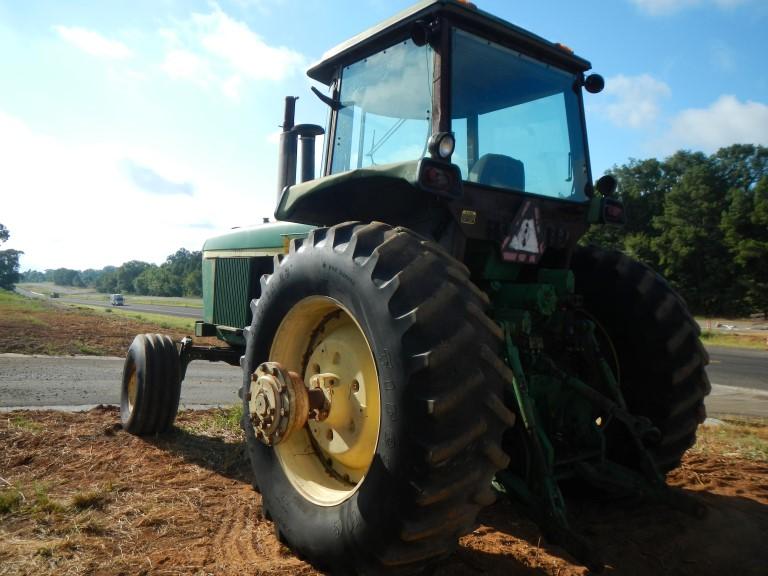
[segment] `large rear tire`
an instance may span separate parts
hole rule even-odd
[[[166,432],[174,422],[178,409],[181,383],[179,354],[173,341],[169,336],[157,334],[140,334],[135,337],[128,351],[124,366],[121,390],[121,419],[124,430],[136,435],[150,435]]]
[[[503,385],[499,371],[500,329],[485,315],[488,299],[470,282],[467,269],[437,246],[408,230],[377,223],[365,225],[349,223],[311,232],[306,240],[295,240],[288,255],[276,261],[273,275],[263,278],[261,297],[252,304],[253,324],[246,332],[247,343],[244,366],[244,426],[248,451],[265,509],[286,542],[299,554],[317,566],[335,573],[413,572],[454,550],[459,537],[473,529],[478,511],[495,499],[490,485],[494,473],[509,463],[500,446],[503,429],[515,419],[500,401]],[[250,418],[249,389],[255,369],[266,360],[278,362],[306,382],[314,374],[332,372],[339,376],[329,418],[323,422],[311,421],[283,442],[271,448],[257,439]]]
[[[684,453],[695,442],[697,426],[707,417],[703,399],[710,391],[710,385],[705,369],[709,356],[699,340],[700,329],[681,298],[664,279],[648,267],[616,251],[587,246],[576,249],[572,263],[576,281],[576,292],[583,296],[586,310],[593,315],[612,343],[617,357],[620,386],[630,412],[648,417],[661,432],[661,440],[650,449],[659,470],[664,473],[677,467]],[[625,444],[626,436],[608,434],[609,449],[616,457],[632,453]]]

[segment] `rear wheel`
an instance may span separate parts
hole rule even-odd
[[[499,445],[504,427],[514,419],[500,401],[502,379],[498,372],[499,329],[483,313],[488,299],[470,283],[466,269],[434,244],[407,230],[376,223],[368,225],[345,224],[312,232],[305,241],[295,241],[289,254],[275,264],[274,274],[263,280],[261,298],[253,304],[253,324],[248,331],[244,370],[244,424],[249,455],[266,510],[286,543],[317,566],[335,572],[364,573],[392,570],[410,572],[455,549],[458,537],[472,529],[479,509],[494,500],[490,479],[509,462]],[[264,415],[270,423],[264,386],[253,383],[269,377],[267,360],[283,367],[298,386],[324,388],[327,416],[312,418],[284,438],[267,433],[273,446],[265,444]]]
[[[616,251],[590,246],[577,248],[572,264],[576,280],[576,291],[584,297],[585,308],[598,321],[598,328],[606,333],[615,350],[621,389],[631,413],[648,417],[661,432],[661,440],[650,448],[660,472],[666,472],[677,467],[683,454],[695,442],[697,426],[706,418],[704,398],[710,391],[710,385],[705,369],[709,357],[699,340],[700,329],[681,298],[662,277],[646,266]],[[609,449],[619,460],[628,453],[625,436],[609,435]],[[605,351],[613,364],[612,354]]]
[[[177,413],[181,386],[179,356],[174,343],[170,337],[158,334],[140,334],[135,337],[128,351],[124,366],[121,393],[121,417],[123,428],[130,433],[138,435],[147,435],[165,432],[171,427]]]

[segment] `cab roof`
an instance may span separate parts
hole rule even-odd
[[[325,53],[321,61],[313,65],[307,72],[309,77],[322,83],[328,85],[334,80],[339,66],[348,65],[380,50],[408,36],[412,24],[417,21],[439,16],[447,16],[455,26],[480,35],[492,41],[511,46],[537,59],[548,62],[574,72],[585,71],[591,69],[591,64],[558,44],[551,42],[465,2],[458,0],[423,0],[411,7],[342,43]]]

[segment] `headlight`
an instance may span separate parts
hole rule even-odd
[[[446,160],[450,158],[455,148],[455,139],[452,133],[444,132],[434,134],[430,137],[428,149],[432,157]]]

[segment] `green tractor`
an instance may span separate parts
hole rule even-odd
[[[134,434],[160,434],[173,424],[186,365],[194,359],[222,360],[242,367],[243,426],[256,487],[280,537],[300,556],[333,573],[413,573],[456,550],[458,538],[472,530],[480,510],[504,493],[540,524],[544,534],[594,570],[603,565],[598,550],[570,527],[561,488],[579,482],[612,494],[638,496],[699,514],[701,505],[665,484],[664,474],[678,466],[705,416],[703,400],[710,388],[705,369],[708,359],[685,303],[656,272],[618,252],[577,244],[590,226],[623,224],[624,211],[611,175],[592,182],[585,129],[583,92],[600,92],[604,81],[570,51],[458,0],[427,0],[328,52],[307,74],[329,88],[315,94],[329,107],[328,127],[294,123],[295,98],[288,97],[280,146],[277,221],[215,237],[205,243],[203,255],[204,320],[196,324],[195,336],[217,336],[224,345],[210,348],[158,335],[138,335],[129,350],[123,378],[121,415],[125,429]],[[315,137],[326,132],[321,176],[315,179]]]

